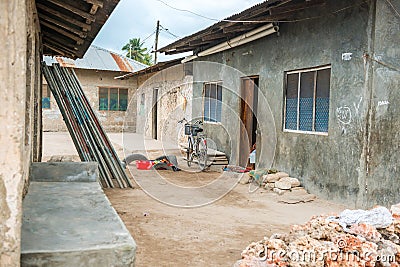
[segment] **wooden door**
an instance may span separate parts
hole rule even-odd
[[[256,142],[256,138],[257,120],[256,115],[257,111],[258,97],[257,84],[258,86],[258,76],[253,77],[246,77],[241,79],[241,91],[240,114],[241,123],[240,130],[239,159],[239,165],[245,167],[247,166],[249,154],[253,146]]]
[[[157,135],[158,121],[157,123],[158,117],[157,118],[158,108],[158,88],[154,88],[153,91],[153,96],[152,113],[152,137],[153,139],[157,139]]]

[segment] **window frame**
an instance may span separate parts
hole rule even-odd
[[[42,109],[49,110],[50,110],[52,105],[51,104],[51,92],[49,87],[48,84],[42,84]],[[43,99],[46,98],[50,99],[49,100],[49,105],[48,107],[44,107],[43,104]],[[44,88],[46,88],[46,97],[43,94]]]
[[[103,87],[98,87],[98,111],[110,112],[126,112],[127,110],[128,105],[129,101],[129,88],[119,87],[105,87],[101,86]],[[103,89],[107,89],[107,109],[100,109],[100,90],[102,90]],[[110,104],[111,100],[110,97],[111,93],[111,89],[117,89],[117,110],[111,110],[110,108]],[[122,90],[126,90],[127,101],[127,105],[126,110],[121,110],[120,107],[120,91]]]
[[[282,128],[283,132],[294,133],[298,133],[316,135],[328,136],[329,128],[329,117],[328,120],[328,128],[327,132],[316,131],[315,128],[316,110],[316,106],[315,101],[316,103],[317,87],[317,75],[318,71],[329,69],[331,78],[332,68],[331,64],[328,65],[325,65],[317,67],[308,68],[300,69],[296,70],[286,71],[284,75],[284,92],[283,123]],[[314,72],[314,77],[313,100],[313,114],[312,127],[313,131],[307,131],[299,129],[300,125],[300,109],[301,75],[302,73],[306,73],[308,72]],[[296,121],[297,128],[296,130],[290,129],[286,129],[287,102],[287,91],[288,81],[287,77],[291,74],[298,74],[297,89],[297,123]],[[329,81],[329,93],[331,88],[331,81]],[[329,103],[330,101],[330,92],[329,94]]]
[[[202,104],[202,117],[204,122],[217,124],[221,123],[222,119],[222,105],[220,105],[220,109],[218,109],[218,102],[220,101],[222,104],[222,95],[223,83],[220,79],[220,81],[213,81],[205,82],[203,83]],[[206,120],[205,113],[205,109],[206,91],[206,87],[207,85],[211,85],[209,86],[215,85],[215,98],[212,98],[218,100],[216,101],[215,116],[215,120],[212,120],[211,115],[211,101],[209,101],[208,113],[209,115],[208,120]],[[219,101],[218,97],[218,87],[222,88],[221,89],[221,99]],[[208,97],[210,100],[211,98],[211,91]],[[217,115],[218,113],[219,111],[219,116]],[[217,119],[219,118],[220,120]]]

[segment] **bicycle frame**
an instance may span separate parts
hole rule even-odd
[[[202,172],[207,166],[207,145],[206,136],[200,132],[204,131],[201,127],[202,122],[197,120],[194,124],[186,123],[185,126],[185,133],[188,137],[188,147],[186,152],[187,160],[187,164],[190,168],[192,162],[194,158],[197,158],[200,169]],[[181,122],[186,121],[184,118]]]

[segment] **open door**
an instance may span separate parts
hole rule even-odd
[[[258,90],[259,76],[253,76],[251,77],[245,77],[241,79],[241,93],[240,116],[241,121],[240,132],[239,157],[239,166],[247,167],[249,154],[252,148],[256,144],[257,128],[257,117],[256,119],[258,100]]]
[[[158,125],[157,120],[158,120],[157,116],[158,110],[158,102],[157,104],[158,98],[158,88],[154,88],[153,91],[153,95],[152,112],[152,137],[153,139],[157,139],[157,131]]]

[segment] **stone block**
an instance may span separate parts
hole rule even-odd
[[[288,176],[290,175],[284,172],[279,172],[275,174],[279,177],[279,179],[286,177],[290,177]]]
[[[285,192],[286,191],[275,187],[274,189],[273,187],[273,192],[277,193],[279,195],[283,195]]]
[[[273,183],[277,181],[279,181],[280,177],[276,174],[268,174],[266,175],[262,178],[266,178],[264,180],[269,183]]]
[[[275,183],[275,187],[279,189],[286,190],[292,189],[291,188],[291,184],[290,180],[284,179],[283,181],[282,179],[276,182]]]

